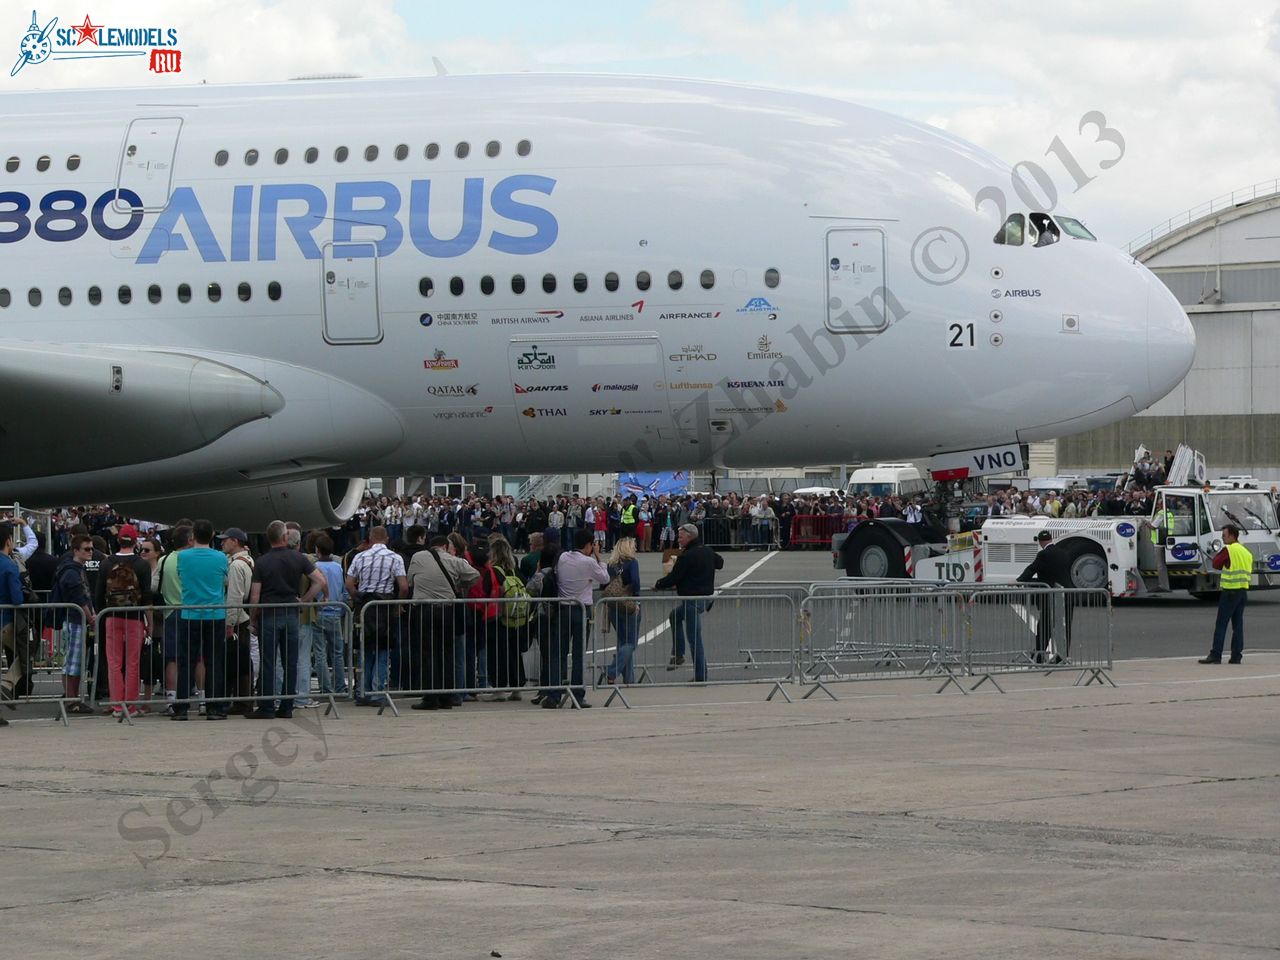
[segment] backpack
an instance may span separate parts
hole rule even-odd
[[[138,606],[142,599],[141,585],[131,559],[125,559],[112,565],[106,574],[105,597],[107,607],[127,607]]]
[[[513,602],[501,605],[500,620],[505,626],[515,628],[522,627],[528,622],[531,612],[530,593],[517,573],[495,568],[501,576],[500,591],[503,598]]]

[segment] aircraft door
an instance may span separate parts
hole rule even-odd
[[[156,212],[164,209],[168,204],[172,187],[172,174],[178,139],[183,122],[180,117],[163,118],[142,118],[131,122],[126,134],[117,177],[117,194],[112,206],[116,213],[130,213],[138,208],[136,202],[122,191],[128,191],[142,201],[142,212]]]
[[[827,328],[836,333],[879,333],[888,326],[886,266],[886,240],[884,231],[876,227],[831,229],[826,236],[827,268],[826,272]]]
[[[1196,497],[1161,492],[1157,498],[1152,524],[1159,542],[1163,548],[1166,565],[1195,564],[1201,561],[1197,545]]]
[[[330,242],[323,244],[322,273],[323,323],[324,340],[331,344],[338,345],[379,343],[382,338],[378,286],[378,270],[375,244],[357,242],[337,244]]]
[[[646,469],[655,464],[668,465],[675,451],[675,431],[668,399],[661,344],[655,334],[636,333],[611,335],[554,335],[514,337],[509,343],[509,364],[516,416],[531,457],[540,463],[544,454],[554,463],[562,460],[567,446],[581,453],[599,453],[600,469]]]

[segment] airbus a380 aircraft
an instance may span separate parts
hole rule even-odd
[[[560,472],[844,462],[961,451],[979,462],[989,450],[1092,428],[1130,415],[1162,398],[1190,369],[1195,341],[1185,313],[1154,275],[1065,216],[974,208],[981,189],[1009,180],[1008,168],[977,148],[932,128],[834,100],[714,83],[605,77],[529,75],[7,94],[0,188],[0,497],[34,505],[106,500],[158,519],[194,512],[246,526],[282,516],[317,525],[353,510],[365,476],[439,472]]]

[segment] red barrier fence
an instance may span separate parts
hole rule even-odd
[[[793,518],[790,535],[790,544],[795,545],[818,545],[829,547],[834,534],[846,532],[846,519],[841,515],[798,515]]]

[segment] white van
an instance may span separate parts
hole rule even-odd
[[[919,470],[912,463],[881,463],[869,468],[863,468],[853,471],[846,486],[845,493],[851,495],[866,494],[880,497],[895,496],[910,496],[929,491],[930,484],[922,476]]]

